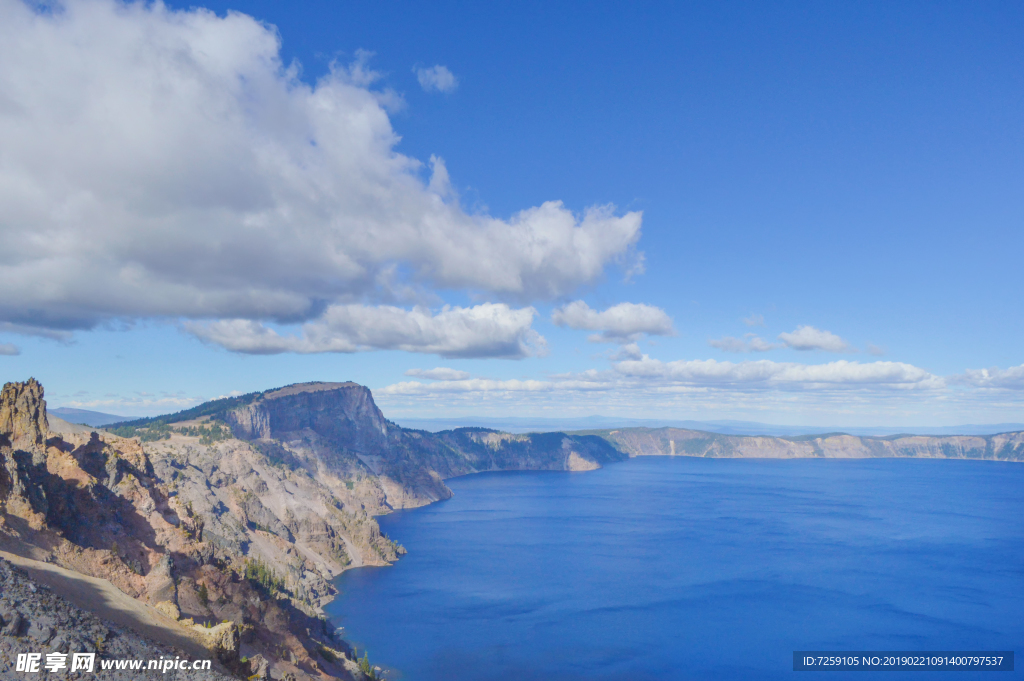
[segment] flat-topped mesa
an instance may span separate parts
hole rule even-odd
[[[359,451],[373,451],[385,446],[388,432],[386,420],[374,402],[370,390],[364,386],[352,382],[336,383],[322,383],[316,382],[290,385],[267,393],[252,403],[227,412],[225,419],[231,426],[236,437],[247,439],[268,439],[283,433],[310,430],[334,442],[343,442],[352,449]]]
[[[44,446],[49,429],[43,388],[37,380],[32,378],[25,382],[13,382],[5,384],[0,395],[0,446],[3,446],[5,439],[7,445],[15,449],[34,450]]]

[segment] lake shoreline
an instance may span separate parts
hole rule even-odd
[[[639,560],[636,548],[606,553],[602,547],[608,527],[623,526],[615,514],[624,512],[629,533],[648,534],[646,526],[669,508],[696,495],[702,501],[662,530],[671,535],[682,527],[701,536],[703,522],[726,529],[725,538],[705,538],[714,561],[749,548],[728,539],[729,534],[747,531],[747,524],[784,524],[770,536],[787,537],[788,552],[803,550],[804,541],[792,542],[803,534],[783,531],[789,513],[801,515],[812,533],[850,514],[848,498],[833,508],[822,501],[807,502],[831,494],[827,489],[839,486],[845,495],[865,494],[861,487],[892,489],[894,494],[879,494],[877,501],[854,514],[834,540],[821,545],[831,552],[847,553],[843,537],[852,531],[877,544],[871,532],[900,532],[900,516],[909,514],[931,533],[946,533],[945,527],[900,498],[900,481],[915,492],[917,500],[933,513],[944,512],[936,497],[961,495],[954,487],[944,495],[935,495],[928,485],[948,486],[954,478],[1007,488],[1007,470],[1015,481],[1021,468],[1012,467],[998,471],[986,466],[969,466],[970,475],[946,476],[940,467],[907,467],[906,462],[920,457],[874,457],[883,468],[877,469],[864,458],[846,459],[853,467],[823,467],[804,464],[804,459],[784,459],[801,467],[794,474],[767,464],[775,458],[729,458],[733,472],[726,476],[733,486],[717,481],[723,471],[703,457],[680,456],[672,457],[635,457],[637,466],[606,467],[595,476],[541,476],[548,471],[487,471],[498,475],[475,474],[453,478],[455,496],[444,504],[431,504],[410,510],[418,513],[393,513],[379,517],[383,529],[394,535],[410,550],[390,571],[347,571],[332,581],[340,594],[325,610],[335,625],[344,624],[346,638],[369,648],[372,657],[406,673],[408,678],[441,679],[440,673],[452,673],[456,658],[467,654],[483,667],[510,670],[509,664],[549,664],[550,645],[521,630],[520,635],[538,649],[523,657],[523,645],[512,634],[527,624],[567,632],[558,617],[548,621],[543,614],[552,612],[550,604],[538,610],[535,604],[548,598],[573,612],[572,600],[590,598],[574,589],[604,587],[610,595],[616,590],[600,570],[591,571],[577,560],[566,563],[567,555],[585,555],[631,582],[644,582],[644,571],[664,561],[658,552]],[[747,580],[724,580],[718,574],[707,584],[720,584],[707,594],[716,600],[738,591],[755,604],[766,602],[768,591]],[[807,575],[800,562],[789,565],[795,575],[810,583],[793,591],[794,585],[784,588],[799,603],[814,601],[816,577]],[[594,507],[594,520],[567,512],[566,502],[590,504],[585,495],[578,500],[574,495],[591,488],[606,500]],[[655,644],[642,644],[631,634],[625,638],[646,652],[633,661],[637,670],[651,669],[660,654]],[[707,514],[708,510],[721,503],[728,507],[750,495],[753,502],[761,498],[766,474],[770,479],[765,501],[774,500],[767,506],[760,502],[736,511]],[[553,663],[565,679],[605,679],[593,667],[580,671],[571,663]],[[403,612],[383,631],[364,614],[373,611]],[[731,606],[703,613],[742,629],[742,620],[731,620]],[[515,659],[479,661],[491,645],[498,645]],[[638,498],[647,485],[634,486],[643,478],[663,502],[662,506]],[[898,601],[902,592],[918,593],[917,587],[895,589],[888,585],[878,593]],[[668,587],[701,594],[703,587],[673,585],[668,573],[657,573]],[[554,544],[550,532],[560,537],[575,523],[590,530],[570,533]],[[659,474],[679,476],[676,490],[659,480]],[[453,637],[437,640],[434,627],[453,628]],[[840,604],[852,614],[859,612],[856,602],[844,597]],[[579,582],[565,581],[565,572],[584,570]],[[777,500],[792,497],[794,484],[801,492],[782,505],[790,511],[780,512]],[[585,607],[578,616],[586,623],[597,612]],[[777,678],[763,669],[745,678]],[[883,583],[892,578],[888,567],[875,577]],[[468,641],[468,649],[450,649],[456,639]],[[501,678],[473,671],[466,679]],[[524,573],[537,581],[532,589],[521,583]],[[849,555],[840,576],[853,567],[855,555]],[[672,620],[675,612],[663,609],[653,611]],[[971,556],[955,550],[956,559],[971,562]],[[910,553],[902,559],[916,564],[922,558]],[[731,559],[721,565],[726,572],[736,569]],[[810,553],[805,561],[813,565],[822,558]],[[869,551],[869,562],[881,559],[872,558],[885,543]],[[675,555],[681,545],[670,542],[667,550]],[[493,534],[506,537],[505,544],[494,544]],[[767,549],[753,555],[783,556]],[[517,670],[518,678],[532,678],[529,671]],[[750,536],[754,545],[765,538],[757,533]],[[426,627],[414,623],[419,617],[433,625]],[[465,630],[465,617],[478,624]],[[943,573],[931,573],[931,578],[944,581]],[[894,516],[889,505],[905,509]],[[976,502],[991,504],[982,493]],[[619,663],[608,661],[609,669],[616,669]],[[1018,521],[1012,532],[1022,533]],[[409,649],[419,651],[420,657],[409,654]],[[966,461],[984,461],[988,459],[955,459]],[[747,654],[759,660],[756,650]],[[637,626],[642,630],[648,626],[641,621]],[[559,587],[552,592],[552,579]],[[649,631],[655,642],[660,637]],[[494,579],[495,572],[506,579]],[[646,512],[638,514],[637,504]]]

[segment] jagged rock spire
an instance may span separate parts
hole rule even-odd
[[[9,513],[27,520],[37,529],[41,528],[50,507],[41,480],[46,474],[46,461],[45,442],[49,430],[43,388],[33,377],[23,383],[14,382],[5,384],[0,394],[0,512]]]
[[[20,449],[33,450],[44,445],[49,428],[43,387],[36,379],[31,378],[25,382],[13,382],[5,384],[0,395],[0,437],[5,436],[13,448]]]

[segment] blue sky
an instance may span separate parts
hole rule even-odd
[[[1024,420],[1024,320],[1018,262],[1024,235],[1024,11],[1019,4],[887,3],[569,4],[209,3],[207,13],[182,2],[159,6],[76,0],[40,15],[18,0],[3,0],[0,46],[0,239],[0,366],[5,381],[37,376],[54,404],[134,415],[165,413],[214,397],[307,380],[355,380],[371,387],[387,415],[613,415],[676,418],[736,418],[811,425],[937,425]]]

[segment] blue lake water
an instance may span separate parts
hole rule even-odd
[[[410,681],[628,681],[707,679],[800,679],[804,681],[862,678],[858,672],[792,672],[793,650],[1007,650],[1024,651],[1024,464],[941,460],[726,460],[656,457],[635,459],[587,473],[544,472],[481,474],[448,481],[456,496],[452,500],[380,518],[383,530],[410,551],[392,567],[351,570],[337,580],[342,594],[326,609],[348,640],[369,651],[371,661],[392,670],[388,678]],[[1014,672],[873,672],[867,678],[1010,680],[1024,676],[1022,659]]]

